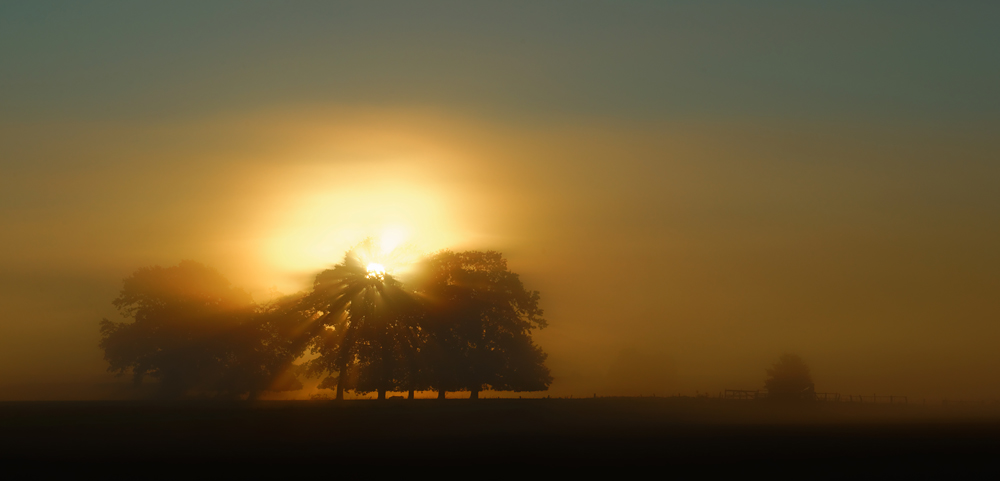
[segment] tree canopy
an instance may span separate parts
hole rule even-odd
[[[307,363],[305,372],[326,377],[319,387],[336,389],[336,399],[342,399],[345,391],[377,392],[380,399],[394,391],[437,390],[442,398],[446,391],[469,391],[474,399],[485,389],[512,391],[546,390],[553,380],[544,362],[547,356],[531,339],[532,330],[546,327],[537,291],[527,290],[498,251],[439,252],[423,259],[405,284],[374,262],[371,240],[346,253],[342,262],[316,275],[311,291],[258,306],[245,291],[234,287],[215,270],[189,260],[169,268],[154,267],[139,269],[124,281],[122,292],[113,303],[130,322],[101,321],[101,347],[113,373],[131,373],[138,384],[147,376],[159,379],[162,395],[171,398],[198,393],[219,396],[254,396],[265,390],[295,390],[302,387],[292,372],[293,362],[310,349],[318,356]]]
[[[430,384],[440,392],[462,389],[470,391],[475,398],[482,389],[521,391],[546,390],[553,380],[544,364],[546,355],[531,339],[530,330],[548,325],[539,306],[539,292],[525,289],[517,274],[510,272],[502,255],[493,251],[470,251],[462,252],[442,251],[426,259],[421,267],[422,275],[415,288],[422,301],[427,339],[425,363],[428,367]]]
[[[336,387],[337,399],[342,399],[345,388],[364,392],[377,391],[379,398],[384,398],[387,391],[413,387],[405,385],[412,377],[414,350],[419,348],[413,338],[418,335],[419,328],[416,322],[419,315],[415,304],[398,281],[380,267],[371,269],[364,259],[365,251],[372,248],[369,241],[346,254],[342,262],[316,276],[312,292],[305,299],[305,305],[319,315],[314,351],[321,355],[312,364],[313,371],[337,373],[335,377],[323,383],[323,387]],[[348,383],[349,368],[355,370],[354,382]]]
[[[262,306],[255,304],[248,293],[233,286],[215,270],[191,261],[183,261],[178,266],[163,268],[158,266],[140,269],[124,280],[122,291],[113,303],[124,317],[131,318],[132,322],[102,321],[100,348],[104,350],[110,371],[120,374],[131,373],[136,384],[148,376],[159,380],[161,396],[176,397],[195,393],[223,396],[255,395],[261,391],[297,389],[302,385],[285,373],[304,348],[304,339],[296,334],[305,318],[294,306],[296,301],[285,299]]]

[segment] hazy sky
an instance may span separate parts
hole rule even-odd
[[[293,293],[365,236],[385,237],[427,252],[443,248],[501,250],[529,288],[540,290],[550,327],[535,334],[556,379],[552,394],[700,392],[762,387],[765,368],[783,352],[798,352],[812,368],[818,391],[974,398],[1000,397],[1000,188],[1000,4],[908,2],[402,2],[163,2],[11,2],[0,6],[0,384],[107,380],[97,331],[125,277],[139,267],[201,260],[265,301],[270,287]]]

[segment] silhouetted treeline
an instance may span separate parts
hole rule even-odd
[[[303,388],[296,375],[325,376],[319,387],[335,389],[337,399],[342,399],[345,391],[376,392],[380,399],[392,391],[436,390],[442,398],[446,391],[469,391],[474,399],[484,389],[519,391],[546,390],[553,380],[544,364],[546,355],[531,339],[531,329],[545,327],[537,291],[527,291],[499,252],[441,252],[425,258],[411,269],[413,274],[406,285],[367,258],[373,247],[369,241],[346,254],[343,262],[317,275],[311,291],[256,305],[245,291],[234,287],[213,269],[188,260],[169,268],[141,268],[128,278],[114,304],[132,322],[101,321],[101,346],[113,372],[132,375],[137,384],[148,376],[159,380],[161,395],[170,398],[192,395],[254,398],[264,391],[285,391]],[[316,357],[302,365],[293,364],[309,351]]]

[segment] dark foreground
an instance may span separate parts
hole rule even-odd
[[[212,462],[247,470],[258,466],[315,468],[318,463],[331,469],[436,466],[444,467],[483,466],[656,466],[658,474],[694,469],[708,474],[720,469],[816,474],[833,472],[866,476],[876,473],[948,473],[992,468],[989,463],[1000,460],[1000,410],[995,406],[961,407],[839,404],[775,405],[764,402],[676,398],[602,398],[590,399],[355,401],[279,401],[251,403],[184,402],[180,403],[124,402],[0,402],[0,459],[43,466],[135,463],[159,466]]]

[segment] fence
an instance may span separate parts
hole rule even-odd
[[[873,404],[877,403],[890,404],[908,404],[908,396],[890,395],[842,395],[839,393],[822,393],[803,393],[803,400],[813,400],[821,402],[842,402],[865,403]],[[760,390],[736,390],[728,389],[724,391],[724,399],[739,400],[759,400],[768,398],[768,392]]]
[[[762,392],[758,390],[733,390],[727,389],[724,393],[724,399],[747,400],[755,400],[763,397],[762,394],[766,395],[766,392]]]
[[[838,393],[814,393],[814,398],[816,401],[831,402],[837,402],[841,401],[841,395]]]
[[[909,403],[907,396],[889,395],[851,395],[841,396],[841,400],[845,402],[872,403],[905,404]]]

